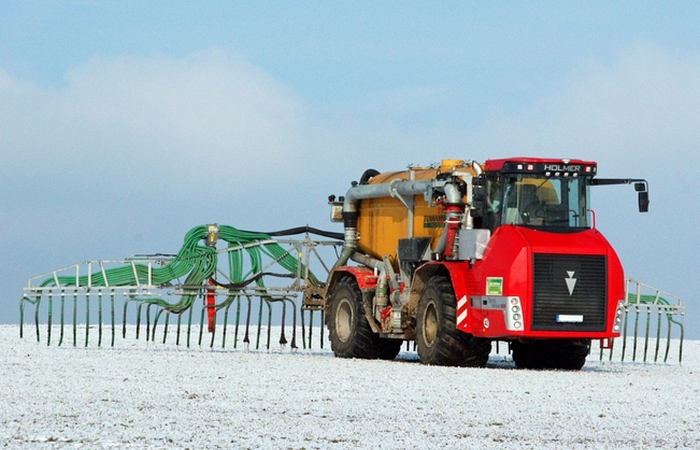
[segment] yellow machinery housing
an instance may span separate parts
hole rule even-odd
[[[430,237],[432,249],[443,232],[445,221],[445,213],[440,205],[427,201],[423,195],[416,195],[409,199],[394,197],[384,197],[364,199],[359,202],[357,228],[358,235],[357,250],[379,260],[386,255],[396,262],[396,254],[399,239],[410,237]],[[366,184],[389,183],[394,180],[408,181],[413,180],[428,180],[436,178],[441,174],[455,174],[459,176],[476,176],[474,169],[464,161],[451,159],[442,161],[439,168],[424,168],[412,167],[403,171],[382,173],[372,177]],[[409,206],[403,202],[413,200],[413,211]],[[466,204],[470,199],[464,198]]]

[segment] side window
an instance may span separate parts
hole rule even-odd
[[[487,184],[486,188],[487,190],[484,220],[483,224],[485,228],[493,230],[501,224],[501,214],[503,207],[503,199],[502,184],[499,179],[487,179]]]
[[[500,181],[496,180],[487,180],[487,188],[488,192],[487,199],[486,212],[500,214],[502,198],[501,185]]]
[[[578,180],[571,180],[568,192],[568,211],[570,223],[568,224],[572,227],[588,227],[588,197],[588,184],[579,178]]]

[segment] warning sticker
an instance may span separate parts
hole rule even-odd
[[[496,295],[500,296],[503,295],[503,277],[486,277],[486,295]]]

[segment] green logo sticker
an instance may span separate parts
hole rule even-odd
[[[486,295],[496,295],[500,296],[503,295],[503,277],[486,277]]]
[[[423,226],[425,229],[432,228],[442,228],[445,224],[446,217],[443,213],[443,215],[424,215]]]

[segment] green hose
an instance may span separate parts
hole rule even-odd
[[[302,252],[294,244],[287,250],[268,234],[241,230],[225,225],[219,226],[199,225],[186,232],[182,246],[176,255],[159,267],[140,259],[129,260],[120,266],[107,268],[100,262],[98,271],[90,269],[87,275],[53,275],[42,280],[38,295],[24,295],[20,302],[20,323],[24,322],[25,303],[34,305],[37,342],[39,338],[39,307],[43,294],[48,297],[49,343],[51,338],[51,327],[55,322],[54,307],[60,300],[60,321],[55,325],[60,326],[59,346],[63,341],[67,304],[72,301],[72,344],[77,346],[78,296],[83,294],[85,303],[85,347],[88,343],[91,313],[91,302],[97,301],[98,339],[102,344],[103,295],[108,295],[112,330],[112,345],[114,345],[115,327],[115,288],[121,288],[125,296],[122,319],[122,337],[126,336],[126,322],[128,306],[133,301],[136,305],[136,335],[138,339],[142,321],[145,325],[147,340],[155,340],[157,323],[164,317],[164,342],[172,313],[177,316],[177,342],[179,346],[181,326],[186,326],[187,346],[189,346],[193,307],[199,298],[205,302],[200,319],[200,341],[206,310],[214,314],[208,318],[210,324],[215,324],[217,312],[227,315],[230,307],[235,303],[236,319],[236,337],[241,313],[241,301],[247,300],[247,318],[251,315],[250,287],[255,286],[255,296],[260,298],[261,316],[263,303],[268,307],[268,323],[271,319],[270,301],[277,295],[265,286],[265,278],[276,276],[295,278],[301,277],[309,286],[322,287],[322,283],[301,262]],[[182,290],[173,297],[152,296],[128,292],[135,288],[145,288],[142,290],[177,288]],[[228,272],[218,266],[218,253],[226,253]],[[274,266],[282,267],[282,273],[271,273],[267,269]],[[226,242],[226,249],[216,249],[216,241]],[[224,317],[223,335],[225,339],[227,317]],[[249,343],[247,322],[244,342]],[[187,324],[182,324],[182,315],[187,313]],[[217,229],[217,236],[212,236],[212,229]],[[215,303],[206,303],[212,298],[216,299]],[[20,324],[20,337],[24,329]],[[225,290],[223,298],[218,295]]]
[[[183,246],[174,258],[162,267],[150,267],[151,274],[149,279],[149,265],[136,263],[95,272],[90,275],[50,277],[41,282],[41,287],[50,287],[58,285],[64,287],[74,286],[109,287],[145,285],[163,286],[181,277],[187,276],[183,284],[187,287],[204,286],[206,280],[215,276],[218,262],[217,252],[214,248],[200,244],[208,235],[207,225],[200,225],[189,230],[185,236]],[[267,234],[237,230],[233,227],[222,224],[219,228],[219,238],[228,243],[229,276],[233,283],[243,286],[247,280],[252,281],[259,287],[265,287],[262,275],[264,254],[293,274],[306,270],[296,257],[282,247]],[[184,293],[177,302],[171,303],[161,298],[138,298],[139,302],[160,307],[169,312],[180,313],[191,307],[196,297],[201,293],[200,289],[186,288]],[[308,282],[314,286],[319,286],[321,282],[310,272]],[[250,266],[248,272],[244,273],[244,250],[247,255]]]

